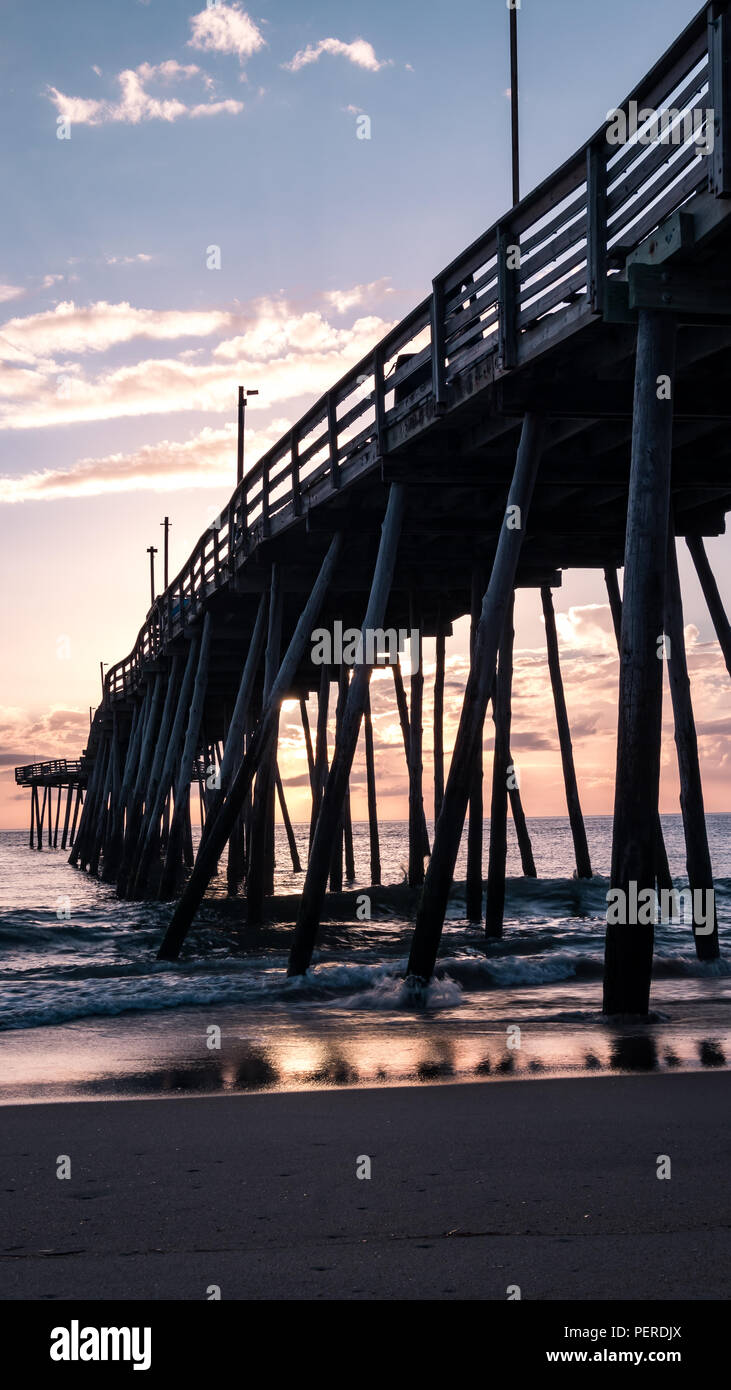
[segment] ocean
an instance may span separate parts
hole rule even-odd
[[[287,980],[285,965],[301,876],[281,867],[277,874],[278,920],[239,942],[243,900],[227,900],[222,878],[212,888],[178,963],[156,962],[155,954],[172,909],[170,903],[120,903],[113,889],[68,866],[66,852],[29,850],[26,832],[0,832],[0,1102],[378,1085],[726,1066],[731,1048],[731,815],[709,815],[708,823],[722,951],[720,961],[704,965],[696,959],[690,928],[681,923],[657,926],[651,1022],[618,1026],[600,1016],[603,937],[611,842],[611,817],[586,818],[595,878],[583,883],[572,877],[572,843],[566,818],[530,821],[539,880],[523,879],[511,825],[504,939],[486,944],[480,928],[465,923],[463,893],[454,888],[437,971],[426,998],[418,1003],[402,986],[411,928],[397,891],[372,904],[370,920],[360,920],[368,885],[368,829],[354,826],[357,881],[339,920],[324,923],[312,969],[303,980]],[[384,884],[403,884],[407,854],[406,826],[389,822],[380,828]],[[662,816],[670,866],[678,887],[686,883],[681,817]],[[278,829],[277,863],[288,865],[286,840]],[[305,861],[307,829],[294,830]],[[465,843],[456,878],[464,878]]]

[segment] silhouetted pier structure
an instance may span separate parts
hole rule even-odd
[[[15,768],[15,781],[18,786],[31,788],[31,813],[29,839],[29,848],[41,850],[43,846],[44,822],[47,826],[47,842],[49,848],[57,848],[62,801],[65,793],[65,806],[61,831],[61,849],[73,846],[78,818],[83,803],[84,791],[87,784],[88,770],[86,759],[74,761],[63,759],[31,764]],[[53,793],[55,789],[56,795],[55,817],[53,810]]]
[[[629,138],[613,145],[606,123],[578,152],[436,276],[430,294],[248,471],[164,594],[153,603],[131,654],[108,672],[89,740],[90,784],[71,860],[115,883],[121,897],[180,896],[159,955],[175,959],[212,876],[227,852],[229,891],[245,887],[247,923],[260,922],[273,887],[273,797],[283,794],[277,768],[278,715],[284,698],[301,702],[313,807],[309,855],[291,948],[290,973],[308,970],[327,891],[349,874],[349,775],[363,724],[367,759],[372,878],[380,878],[368,660],[331,669],[312,660],[315,629],[416,630],[437,643],[434,781],[438,818],[432,846],[425,839],[422,739],[423,673],[412,675],[409,702],[397,667],[393,673],[409,776],[410,881],[422,887],[408,970],[417,983],[432,976],[468,804],[472,827],[468,859],[469,916],[483,917],[482,754],[484,723],[491,698],[496,728],[486,919],[488,936],[502,933],[508,794],[519,833],[525,873],[535,871],[517,787],[509,785],[514,591],[535,587],[543,605],[566,791],[579,875],[591,874],[561,678],[551,593],[568,567],[604,569],[621,651],[612,887],[652,889],[668,880],[658,809],[664,646],[669,659],[691,887],[712,886],[675,555],[675,537],[687,538],[728,661],[729,629],[701,539],[722,534],[731,500],[728,445],[731,343],[731,15],[726,1],[705,7],[621,107]],[[604,1002],[607,1013],[647,1013],[654,928],[637,924],[608,928]],[[444,648],[454,620],[472,613],[471,665],[454,752],[445,780],[442,733]],[[205,823],[194,864],[190,836],[190,785],[197,780]],[[331,682],[338,685],[335,748],[325,744]],[[717,932],[695,934],[700,956],[718,955]],[[318,707],[314,742],[305,701],[313,693]]]

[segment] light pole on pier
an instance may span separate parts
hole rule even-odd
[[[238,387],[238,429],[237,452],[237,485],[242,481],[244,473],[244,443],[245,413],[248,397],[259,394],[258,389],[246,389],[242,386]]]
[[[171,522],[166,515],[160,524],[164,529],[164,557],[163,561],[164,573],[164,591],[167,591],[169,580],[169,531],[171,527]]]
[[[518,59],[518,11],[522,0],[507,0],[510,19],[510,68],[511,72],[510,85],[511,108],[512,160],[512,194],[514,207],[520,200],[520,159],[519,114]]]
[[[155,565],[154,558],[157,553],[157,547],[151,546],[147,548],[147,552],[150,556],[150,572],[151,594],[151,606],[154,605],[155,599],[155,576],[154,567]]]

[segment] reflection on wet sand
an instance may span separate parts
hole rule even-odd
[[[234,1022],[223,1028],[220,1051],[209,1051],[198,1020],[190,1016],[188,1029],[169,1033],[160,1025],[154,1033],[141,1033],[130,1020],[122,1037],[99,1027],[93,1041],[81,1040],[72,1054],[60,1052],[47,1035],[30,1061],[25,1050],[14,1065],[10,1056],[0,1086],[0,1100],[230,1093],[441,1083],[452,1081],[529,1079],[540,1076],[564,1076],[726,1067],[731,1035],[700,1036],[692,1030],[668,1029],[661,1024],[617,1026],[589,1018],[583,1030],[564,1031],[555,1025],[522,1027],[519,1046],[509,1028],[467,1030],[438,1023],[435,1031],[424,1032],[415,1020],[403,1020],[398,1031],[385,1035],[377,1020],[359,1027],[332,1027],[327,1034],[307,1018],[287,1019],[253,1037],[237,1036]]]

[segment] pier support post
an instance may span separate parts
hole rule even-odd
[[[315,943],[324,901],[331,848],[340,817],[369,686],[371,668],[367,663],[368,656],[372,654],[373,640],[367,638],[383,627],[395,566],[405,507],[405,492],[402,484],[391,484],[375,569],[362,632],[362,649],[359,662],[354,667],[339,741],[336,745],[317,824],[294,932],[288,970],[290,975],[303,975],[309,967]]]
[[[189,821],[190,801],[190,787],[207,689],[212,630],[211,613],[206,613],[203,625],[192,697],[190,704],[185,738],[174,790],[175,804],[168,835],[164,865],[159,886],[158,897],[162,899],[169,897],[175,890],[180,872],[186,825]]]
[[[466,918],[472,925],[482,922],[483,896],[483,750],[484,726],[475,753],[469,803],[466,880]],[[486,586],[484,569],[479,564],[472,568],[471,588],[470,661],[474,659],[476,635]]]
[[[409,886],[413,888],[421,887],[424,880],[424,851],[425,817],[423,801],[423,662],[422,617],[420,606],[411,594],[410,599],[411,658],[414,662],[414,645],[416,649],[416,669],[412,669],[410,680],[410,706],[408,760],[409,782],[409,851],[408,878]]]
[[[77,821],[79,811],[83,809],[84,799],[81,784],[79,784],[76,791],[72,821],[69,838],[69,848],[73,847],[75,842]]]
[[[370,866],[370,878],[372,886],[381,886],[381,866],[376,791],[374,741],[371,702],[369,690],[364,709],[364,728],[369,834]]]
[[[434,809],[434,825],[439,819],[444,792],[444,699],[446,640],[445,629],[440,616],[437,627],[435,658],[433,730]]]
[[[635,895],[655,888],[662,711],[662,661],[657,657],[662,644],[672,455],[673,405],[677,327],[672,313],[645,309],[639,311],[632,446],[625,555],[620,664],[619,705],[611,886],[625,904],[636,901]],[[646,1015],[649,1007],[654,935],[652,922],[620,923],[608,912],[605,952],[603,1011],[608,1015]]]
[[[164,825],[166,808],[180,756],[183,741],[186,716],[190,707],[201,644],[201,635],[197,632],[191,640],[182,680],[177,688],[177,700],[171,701],[168,725],[169,733],[162,751],[161,767],[145,813],[142,843],[137,871],[128,894],[130,898],[143,898],[153,889],[153,862],[161,847],[161,821]]]
[[[711,569],[701,536],[687,536],[686,542],[692,557],[730,677],[731,675],[731,625],[727,617],[714,575]]]
[[[256,776],[251,824],[251,845],[247,860],[246,899],[246,920],[249,927],[260,925],[263,920],[265,896],[273,889],[271,859],[273,851],[273,822],[279,717],[278,711],[269,746],[263,753]],[[281,659],[282,601],[281,573],[278,565],[273,564],[271,570],[268,627],[263,692],[263,705],[268,700]]]
[[[29,844],[30,849],[34,849],[35,845],[34,838],[34,834],[36,822],[38,815],[38,794],[37,785],[34,781],[32,785],[30,825]]]
[[[148,687],[142,703],[135,708],[130,731],[121,785],[115,806],[113,824],[105,855],[102,877],[104,882],[113,882],[116,877],[122,853],[124,840],[125,817],[139,761],[143,730],[151,699],[151,687]]]
[[[314,781],[310,827],[308,858],[311,853],[315,830],[328,773],[328,757],[327,734],[330,694],[330,668],[324,664],[321,669],[319,686],[314,767]]]
[[[522,798],[517,780],[517,772],[512,754],[509,751],[509,765],[512,769],[508,786],[508,794],[521,860],[522,870],[525,877],[537,878],[537,872],[532,849],[532,845],[522,802]]]
[[[278,764],[275,769],[275,778],[276,790],[284,827],[288,842],[293,871],[297,873],[302,873],[302,867],[291,820],[287,806],[280,772]]]
[[[204,895],[235,819],[243,804],[257,767],[270,742],[278,721],[280,704],[289,692],[309,642],[326,594],[334,575],[342,548],[342,533],[337,532],[331,542],[308,600],[301,614],[270,695],[264,706],[260,720],[226,796],[215,816],[209,816],[210,831],[204,844],[200,844],[194,867],[173,916],[158,954],[159,959],[176,959],[195,913]]]
[[[306,752],[307,764],[311,793],[314,793],[315,773],[315,767],[312,740],[307,707],[307,700],[305,696],[300,696],[299,703],[300,713]]]
[[[62,834],[61,849],[65,850],[67,846],[68,836],[72,806],[75,788],[73,782],[70,781],[67,789],[67,793]]]
[[[144,802],[149,792],[149,782],[166,679],[168,686],[167,694],[171,694],[169,684],[171,678],[170,673],[156,672],[150,704],[144,726],[137,772],[127,812],[121,858],[116,887],[117,897],[125,898],[128,880],[133,870],[137,848],[142,826]]]
[[[592,872],[585,828],[580,802],[573,755],[572,743],[560,663],[557,633],[551,590],[549,585],[543,584],[541,590],[549,669],[555,709],[568,812],[574,847],[578,878],[592,878]]]
[[[109,801],[111,796],[114,774],[115,749],[113,733],[109,733],[106,740],[106,762],[105,775],[101,797],[96,807],[90,843],[87,853],[88,859],[88,871],[93,877],[97,876],[107,821]]]
[[[670,527],[665,604],[665,631],[669,644],[666,654],[675,725],[675,736],[680,782],[680,801],[685,837],[688,880],[691,890],[698,890],[711,896],[706,900],[714,904],[712,923],[700,922],[694,910],[693,929],[697,956],[701,960],[716,960],[720,955],[712,867],[706,825],[702,784],[685,644],[682,600],[674,535]]]
[[[506,886],[508,780],[508,769],[510,758],[512,671],[514,638],[514,593],[509,602],[500,643],[497,672],[494,685],[493,708],[495,734],[494,745],[485,923],[485,934],[488,939],[502,937]]]
[[[332,853],[329,874],[329,890],[331,894],[342,892],[343,882],[344,822],[345,797],[343,807],[332,845]],[[346,667],[341,666],[338,675],[338,692],[335,716],[335,742],[336,746],[341,733],[342,724],[347,703],[348,687],[348,672]]]
[[[57,791],[57,796],[56,811],[54,823],[53,844],[55,850],[58,846],[58,834],[60,814],[60,810],[62,795],[62,788],[60,782]]]
[[[474,653],[441,813],[416,920],[407,973],[416,980],[427,982],[432,976],[467,808],[474,762],[481,740],[487,706],[494,683],[497,654],[506,614],[515,584],[516,574],[543,444],[545,425],[542,417],[528,413],[524,421],[515,469],[489,584],[483,600]]]
[[[621,654],[622,599],[620,595],[617,571],[613,568],[605,568],[604,573],[618,650]],[[670,890],[673,886],[660,816],[658,811],[655,835],[656,841],[656,878],[658,890]]]
[[[407,769],[410,767],[410,720],[408,707],[400,661],[398,659],[392,663],[392,668],[399,720],[401,725]],[[423,857],[429,857],[430,849],[425,816],[422,805],[421,830],[421,837],[423,848]]]

